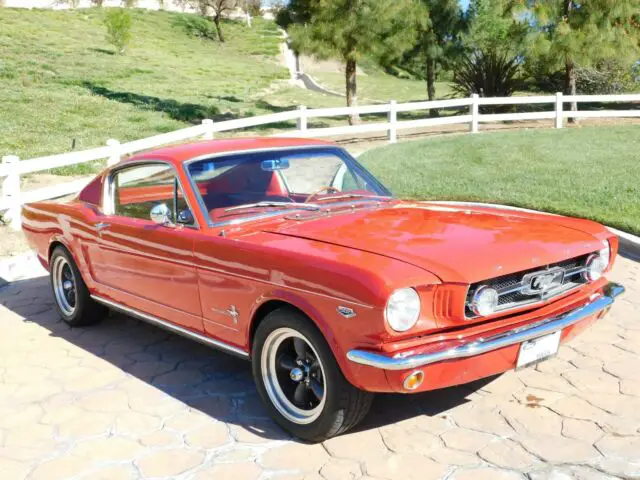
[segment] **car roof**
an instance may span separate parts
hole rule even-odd
[[[123,161],[125,163],[133,161],[154,159],[167,161],[178,164],[191,159],[208,155],[214,155],[222,153],[237,152],[253,150],[313,146],[335,146],[334,143],[315,139],[295,138],[251,137],[212,140],[176,145],[148,151],[133,156]]]

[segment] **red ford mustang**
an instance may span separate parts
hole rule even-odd
[[[617,238],[599,224],[583,220],[495,208],[467,207],[397,200],[378,180],[344,150],[330,143],[295,139],[235,139],[169,147],[134,156],[99,174],[75,199],[64,203],[38,202],[23,207],[23,231],[50,274],[53,294],[62,319],[73,326],[97,322],[112,308],[250,360],[258,392],[277,422],[298,437],[318,442],[355,426],[366,415],[374,392],[412,393],[460,384],[537,362],[556,353],[561,344],[604,315],[624,288],[604,280],[618,250]]]

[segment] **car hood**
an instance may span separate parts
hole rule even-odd
[[[471,283],[498,276],[554,263],[598,250],[602,245],[598,235],[603,228],[596,224],[564,217],[494,208],[468,208],[418,202],[397,202],[380,208],[369,208],[324,216],[310,215],[300,216],[298,221],[289,221],[263,230],[276,234],[308,239],[365,251],[392,258],[420,267],[436,275],[444,282]]]

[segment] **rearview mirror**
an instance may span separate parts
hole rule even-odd
[[[171,225],[171,211],[167,205],[163,203],[155,205],[150,212],[150,217],[153,222],[160,225]]]
[[[194,218],[190,210],[186,209],[179,212],[177,218],[177,222],[178,224],[187,225],[192,225],[194,222]]]
[[[272,159],[270,160],[265,160],[261,162],[261,169],[264,171],[273,171],[285,169],[289,168],[289,159]]]

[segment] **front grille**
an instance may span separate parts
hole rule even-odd
[[[468,291],[465,308],[465,315],[468,319],[477,317],[470,307],[475,292],[481,286],[486,285],[497,290],[499,295],[498,306],[498,312],[550,299],[567,292],[587,282],[583,275],[588,254],[560,262],[494,278],[471,285]],[[534,293],[527,291],[528,282],[524,282],[530,274],[549,272],[562,269],[563,277],[562,282],[545,292]]]

